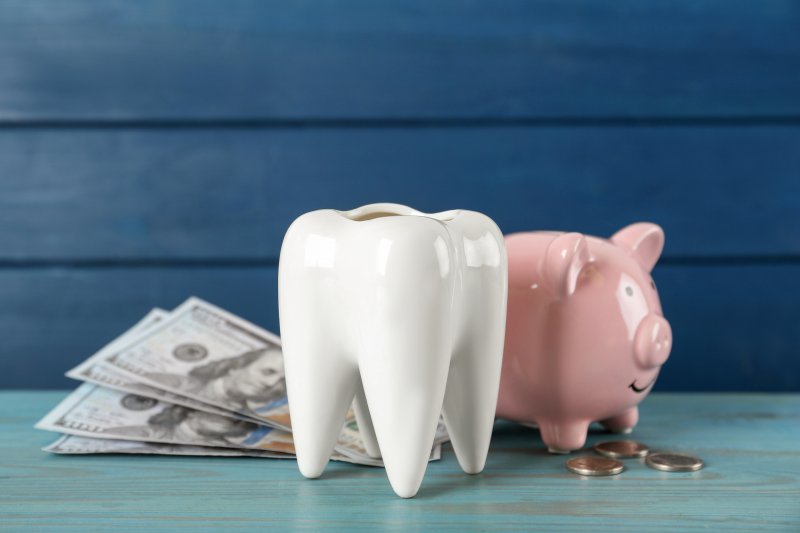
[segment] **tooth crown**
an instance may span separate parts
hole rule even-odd
[[[352,399],[367,451],[382,456],[393,488],[400,496],[413,496],[421,483],[439,415],[442,410],[459,460],[464,470],[473,474],[483,469],[496,407],[504,335],[507,288],[507,267],[503,236],[491,219],[477,212],[459,210],[427,215],[398,204],[374,204],[346,212],[324,210],[308,213],[295,220],[285,236],[279,267],[279,302],[288,391],[299,466],[307,478],[321,475]]]

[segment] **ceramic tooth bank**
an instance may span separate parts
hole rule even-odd
[[[390,483],[400,497],[412,497],[417,493],[426,469],[438,419],[442,412],[460,465],[467,474],[483,470],[489,444],[497,401],[505,328],[507,288],[507,263],[503,236],[490,217],[465,209],[428,214],[398,204],[373,204],[349,211],[321,210],[302,215],[290,227],[284,239],[279,262],[279,308],[287,387],[298,465],[302,474],[312,479],[322,475],[352,401],[368,453],[383,460]]]
[[[650,390],[671,349],[672,339],[670,325],[663,316],[657,291],[650,274],[663,249],[664,233],[658,225],[638,222],[619,231],[609,240],[573,233],[535,232],[512,234],[506,237],[509,266],[508,318],[498,411],[498,417],[538,425],[544,442],[552,452],[567,452],[584,447],[589,424],[598,421],[611,431],[629,432],[638,422],[638,405]]]

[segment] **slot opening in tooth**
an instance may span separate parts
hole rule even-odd
[[[437,220],[441,222],[448,222],[453,220],[457,216],[457,212],[450,211],[439,214],[429,214],[431,215],[424,214],[420,215],[385,212],[381,212],[365,213],[346,217],[355,222],[366,221],[381,218],[400,216],[426,216]]]
[[[449,222],[456,218],[461,212],[461,210],[451,210],[429,215],[428,216],[437,220],[441,222]]]
[[[460,214],[462,210],[452,210],[429,214],[421,212],[407,206],[399,204],[383,203],[385,204],[373,204],[365,206],[349,211],[334,211],[338,214],[354,222],[361,222],[384,218],[400,216],[414,216],[431,218],[444,223],[452,221]]]
[[[391,217],[396,216],[404,216],[398,213],[382,212],[373,212],[371,213],[365,213],[358,215],[348,217],[353,221],[358,222],[371,220],[379,218]]]

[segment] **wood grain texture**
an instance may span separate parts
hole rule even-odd
[[[0,260],[39,260],[240,259],[275,262],[284,232],[292,220],[304,212],[324,207],[349,208],[376,201],[396,201],[427,211],[466,207],[489,214],[505,232],[554,228],[607,236],[633,221],[648,220],[661,224],[667,233],[666,257],[800,256],[800,127],[659,127],[359,128],[269,129],[66,129],[0,130]]]
[[[657,277],[675,334],[676,350],[658,385],[663,390],[800,390],[800,363],[795,356],[800,236],[800,10],[793,1],[700,0],[656,1],[557,0],[447,3],[418,0],[285,2],[189,0],[0,0],[0,339],[0,388],[65,386],[61,373],[119,332],[154,305],[171,306],[194,293],[276,330],[275,266],[284,230],[298,214],[322,207],[348,208],[375,201],[397,201],[428,211],[460,207],[487,212],[505,232],[554,228],[607,236],[631,221],[652,220],[666,228],[667,246]]]
[[[664,473],[649,469],[639,460],[625,460],[627,470],[617,477],[588,479],[568,473],[564,467],[565,456],[546,454],[536,430],[503,422],[496,425],[486,469],[477,477],[461,473],[450,445],[445,446],[442,461],[430,464],[418,497],[407,501],[394,496],[382,469],[332,463],[320,480],[303,479],[294,462],[246,458],[211,458],[132,456],[53,456],[38,450],[56,437],[33,429],[32,424],[58,402],[65,392],[1,392],[0,397],[0,521],[3,531],[127,531],[168,531],[285,529],[368,531],[382,530],[493,531],[529,530],[566,531],[760,531],[793,532],[800,529],[800,395],[766,395],[654,394],[642,404],[642,418],[632,437],[657,449],[685,451],[702,457],[708,466],[696,473]],[[598,431],[590,435],[589,444],[610,438]]]
[[[783,117],[800,115],[800,12],[794,2],[782,0],[637,1],[569,0],[450,3],[409,0],[374,3],[366,0],[295,2],[228,1],[223,9],[212,0],[75,1],[67,3],[56,0],[6,0],[0,3],[0,118],[8,120],[175,119],[342,119],[606,117]]]
[[[0,269],[0,337],[3,341],[0,363],[0,388],[60,388],[72,385],[62,374],[119,334],[155,306],[171,308],[190,295],[197,295],[278,333],[277,278],[275,267],[123,267],[115,268],[84,268]],[[800,337],[795,321],[800,314],[800,266],[670,266],[657,266],[654,274],[667,318],[672,324],[675,348],[656,385],[657,391],[795,391],[800,390],[800,361],[796,355]]]

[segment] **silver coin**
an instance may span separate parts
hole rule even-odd
[[[619,441],[612,441],[602,442],[594,445],[594,450],[598,453],[604,456],[617,459],[620,458],[637,458],[646,456],[650,451],[648,447],[642,444],[632,440],[621,440]]]
[[[678,453],[661,452],[648,454],[644,462],[651,468],[663,471],[674,472],[688,472],[700,470],[704,465],[703,461],[696,457]]]
[[[577,474],[588,476],[605,476],[616,475],[620,473],[624,470],[624,465],[620,462],[610,458],[591,456],[583,456],[570,459],[566,462],[567,469]]]

